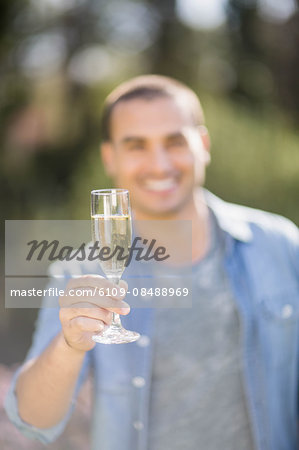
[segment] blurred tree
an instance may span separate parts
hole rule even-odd
[[[149,54],[150,68],[150,72],[167,75],[171,74],[178,79],[183,80],[187,83],[192,85],[195,81],[194,76],[194,68],[192,63],[195,56],[198,57],[198,52],[194,55],[194,45],[195,41],[194,36],[195,32],[183,24],[179,19],[177,15],[175,0],[166,0],[162,2],[158,0],[148,0],[149,4],[155,7],[160,17],[160,25],[158,34],[154,44],[151,48]]]
[[[82,152],[87,152],[93,141],[99,139],[98,118],[91,106],[93,102],[87,87],[72,80],[68,73],[69,61],[79,48],[100,39],[93,17],[91,2],[82,2],[76,7],[55,11],[45,2],[36,3],[23,0],[8,0],[1,3],[0,58],[1,62],[0,81],[0,116],[2,125],[0,139],[2,151],[1,160],[1,201],[7,218],[12,217],[24,218],[33,217],[40,204],[56,205],[63,204],[67,197],[70,177],[82,159]]]
[[[237,82],[232,93],[250,101],[252,105],[260,106],[275,102],[289,112],[290,119],[297,122],[299,118],[299,54],[298,50],[299,40],[299,21],[298,0],[297,7],[287,20],[273,20],[261,14],[261,0],[228,0],[227,9],[228,25],[230,33],[233,63],[234,68],[237,75]]]

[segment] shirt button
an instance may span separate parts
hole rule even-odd
[[[133,427],[137,430],[139,431],[143,429],[144,428],[144,424],[140,421],[134,421],[133,423]]]
[[[283,306],[281,313],[282,313],[282,317],[285,319],[286,319],[292,316],[293,312],[293,307],[289,304],[287,304]]]
[[[141,335],[139,339],[137,340],[136,344],[141,347],[147,347],[150,343],[150,339],[149,337],[145,335]]]
[[[136,388],[140,388],[144,387],[145,383],[145,379],[143,377],[137,376],[132,378],[132,382],[133,386],[138,387]]]

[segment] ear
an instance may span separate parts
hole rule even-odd
[[[111,142],[107,141],[101,144],[101,155],[103,163],[105,169],[107,174],[111,177],[115,177],[114,176],[116,172],[115,155],[115,150],[112,145]]]
[[[208,130],[205,126],[201,125],[200,127],[199,125],[199,131],[203,146],[205,150],[206,158],[206,164],[208,165],[210,162],[211,158],[210,153],[210,149],[211,143],[209,134]]]

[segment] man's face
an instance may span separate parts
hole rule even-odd
[[[120,102],[113,111],[111,119],[111,142],[102,144],[102,155],[108,173],[113,177],[117,187],[129,189],[132,205],[136,213],[144,214],[157,218],[177,214],[192,203],[194,184],[204,184],[205,167],[209,160],[209,154],[198,128],[193,125],[190,117],[182,106],[176,103],[173,99],[161,97],[152,100],[138,99]]]

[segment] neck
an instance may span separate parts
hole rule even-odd
[[[196,262],[204,257],[209,247],[210,242],[209,235],[209,217],[208,208],[203,194],[203,190],[200,188],[194,191],[189,203],[185,205],[182,209],[166,216],[161,214],[161,216],[144,213],[143,211],[133,210],[134,219],[139,220],[183,220],[192,220],[192,262]]]

